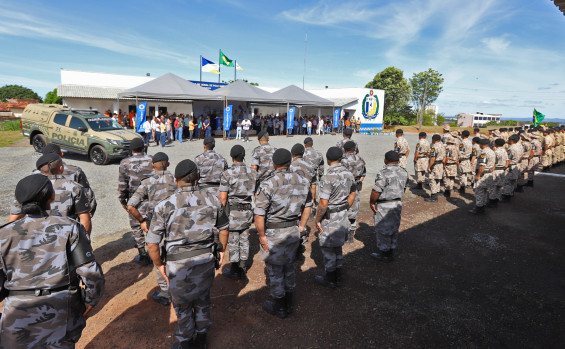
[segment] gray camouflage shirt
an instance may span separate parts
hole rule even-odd
[[[337,141],[336,147],[340,148],[343,152],[344,150],[344,144],[350,141],[354,142],[355,144],[355,153],[358,154],[359,152],[359,150],[357,142],[356,142],[350,138],[343,138],[343,139],[338,142]]]
[[[406,184],[408,179],[408,172],[397,164],[389,164],[384,166],[384,168],[378,172],[372,190],[381,193],[378,200],[381,201],[400,199],[403,197]]]
[[[341,164],[352,173],[356,181],[365,176],[366,172],[365,161],[359,156],[354,153],[344,153],[342,160],[341,159]]]
[[[272,157],[276,149],[268,143],[265,143],[260,145],[253,150],[252,155],[251,166],[258,166],[257,173],[258,174],[257,179],[260,181],[262,181],[269,176],[274,172],[274,166],[272,161]]]
[[[291,161],[290,170],[297,173],[306,179],[307,179],[310,184],[316,183],[316,179],[317,175],[314,168],[311,163],[307,162],[304,158],[297,158]]]
[[[219,184],[221,175],[228,167],[227,162],[224,157],[212,150],[206,150],[195,158],[195,162],[198,168],[200,176],[199,184],[210,183]]]
[[[242,161],[241,163],[235,163],[228,169],[222,173],[219,191],[228,193],[228,205],[247,204],[251,205],[253,196],[255,192],[256,180],[257,173],[253,170],[245,165]],[[251,223],[252,219],[252,209],[246,210],[233,209],[229,208],[229,215],[230,223],[229,230],[240,230],[247,229]]]
[[[137,189],[141,183],[142,180],[153,175],[154,171],[152,165],[152,158],[148,155],[140,153],[136,153],[131,156],[124,159],[120,162],[118,184],[119,200],[127,200]]]
[[[317,179],[321,179],[324,174],[324,157],[317,151],[313,148],[311,147],[307,147],[306,146],[305,151],[303,158],[307,161],[311,163],[317,175]]]
[[[322,178],[319,183],[319,198],[322,199],[328,200],[328,208],[331,209],[346,204],[349,194],[356,191],[357,186],[354,177],[350,171],[339,162],[328,167],[327,173]]]
[[[167,198],[175,192],[177,188],[174,177],[169,171],[158,171],[152,176],[143,180],[140,185],[127,203],[128,206],[132,206],[138,208],[143,202],[148,201],[147,213],[152,214],[155,206],[161,201]]]

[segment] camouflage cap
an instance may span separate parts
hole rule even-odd
[[[450,125],[446,124],[443,126],[443,130],[446,131],[450,131]]]

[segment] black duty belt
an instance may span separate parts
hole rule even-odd
[[[418,159],[427,158],[427,156],[423,155],[425,156],[419,156],[417,157]]]
[[[229,205],[230,210],[244,211],[252,209],[252,205],[248,203],[246,204],[239,203],[235,203]]]
[[[59,292],[67,290],[76,289],[75,287],[72,287],[68,285],[67,286],[63,286],[51,289],[44,289],[22,290],[9,290],[8,297],[15,296],[44,296],[49,295],[53,293]]]
[[[198,256],[209,253],[212,253],[212,248],[210,247],[205,247],[207,248],[195,249],[197,250],[184,251],[179,253],[169,254],[166,255],[166,260],[169,261],[176,261],[190,258]]]
[[[215,188],[220,186],[220,183],[204,183],[199,185],[199,187],[202,189],[211,188]]]
[[[470,158],[460,158],[460,161],[463,161],[470,160]]]
[[[342,205],[341,205],[327,210],[327,212],[331,214],[331,213],[335,213],[350,209],[349,208],[349,204],[347,203]]]
[[[398,155],[402,157],[402,156],[406,156],[406,154],[404,153],[398,153]]]
[[[446,163],[446,165],[454,165],[458,164],[454,162],[452,163]]]
[[[432,167],[439,164],[443,164],[443,161],[435,161],[432,165]]]
[[[286,228],[300,225],[298,220],[293,220],[295,221],[291,221],[274,223],[267,222],[266,224],[266,228],[269,229],[275,229]]]
[[[401,198],[397,198],[395,199],[377,199],[377,203],[390,202],[399,201],[403,200]]]
[[[503,166],[497,166],[496,165],[495,170],[504,170],[507,168]]]

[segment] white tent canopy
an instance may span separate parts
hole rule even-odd
[[[278,104],[287,103],[285,101],[275,97],[270,93],[257,87],[240,80],[238,80],[230,84],[214,91],[214,93],[218,94],[229,100],[238,101],[243,101],[255,103],[271,103]]]
[[[314,94],[304,90],[294,85],[291,85],[272,93],[273,96],[291,104],[295,105],[320,106],[333,106],[334,104],[332,101],[325,99]]]
[[[172,73],[168,73],[146,83],[129,89],[123,92],[118,94],[118,98],[133,98],[156,99],[181,100],[218,100],[222,99],[219,95],[186,80]]]

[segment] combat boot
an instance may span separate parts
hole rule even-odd
[[[286,304],[284,296],[283,298],[274,298],[273,301],[268,300],[264,302],[263,307],[263,309],[267,312],[272,315],[274,315],[282,319],[286,318],[288,315]]]
[[[497,207],[497,204],[499,200],[497,199],[489,199],[489,201],[486,205],[486,207],[493,207],[491,208]]]
[[[534,187],[534,182],[535,181],[532,180],[528,181],[528,182],[527,186],[532,187]]]
[[[292,313],[293,299],[293,292],[286,292],[285,294],[285,298],[284,298],[286,305],[287,309],[287,313],[290,314]]]
[[[336,284],[338,287],[341,286],[342,274],[342,268],[336,268]]]
[[[430,196],[425,198],[424,201],[429,202],[436,202],[438,201],[437,194],[431,194]]]
[[[197,333],[195,339],[194,337],[194,342],[193,347],[199,349],[206,349],[207,347],[207,334],[205,333]]]
[[[355,230],[349,230],[347,234],[347,235],[345,243],[350,244],[354,242],[354,238]]]
[[[151,262],[151,261],[148,254],[145,250],[145,248],[138,248],[139,254],[134,258],[134,262],[135,262],[143,266],[149,265]]]
[[[392,262],[394,260],[393,255],[393,249],[385,251],[380,251],[380,250],[374,253],[371,253],[371,257],[381,262],[388,263]]]
[[[171,347],[173,349],[190,349],[197,348],[193,345],[193,341],[191,340],[192,341],[187,341],[177,342],[173,343]]]
[[[320,275],[315,276],[315,281],[319,284],[328,287],[333,288],[337,287],[336,278],[336,272],[335,270],[332,272],[326,272],[324,276]]]
[[[523,186],[522,185],[518,185],[515,190],[515,192],[524,192]]]
[[[511,195],[504,195],[504,193],[499,201],[502,202],[510,202],[510,201],[512,197]]]
[[[237,280],[241,279],[241,271],[238,262],[232,262],[229,268],[227,267],[223,269],[222,274],[224,276],[228,278],[233,280]]]
[[[460,195],[461,194],[465,194],[465,186],[461,186],[458,191]]]
[[[156,302],[163,305],[168,306],[170,303],[171,302],[169,297],[168,296],[164,296],[160,291],[154,291],[152,295],[152,299]]]
[[[423,184],[421,183],[417,183],[416,185],[411,188],[413,189],[423,189]]]
[[[445,190],[444,192],[444,196],[447,198],[451,197],[451,190]]]
[[[475,214],[483,214],[485,211],[484,206],[475,206],[473,209],[469,210],[470,213]]]

